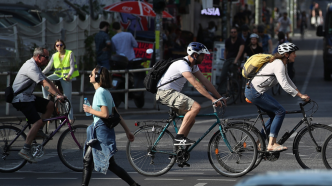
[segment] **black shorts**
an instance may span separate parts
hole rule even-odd
[[[43,98],[38,96],[34,96],[36,97],[35,101],[31,102],[20,102],[12,103],[13,107],[20,111],[24,114],[28,121],[28,123],[33,124],[42,118],[40,116],[38,113],[39,112],[43,114],[46,112],[48,103],[49,103],[49,100]]]

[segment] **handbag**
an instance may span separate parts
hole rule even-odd
[[[113,111],[111,115],[110,114],[108,118],[101,118],[104,123],[107,127],[111,129],[115,127],[119,124],[121,120],[120,116],[116,110],[116,109],[113,108]]]
[[[311,17],[311,24],[314,25],[316,24],[316,17]]]

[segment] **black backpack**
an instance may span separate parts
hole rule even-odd
[[[177,61],[180,60],[185,60],[188,64],[190,67],[190,63],[187,59],[183,58],[178,58],[173,60],[171,59],[165,60],[161,60],[156,63],[149,71],[144,80],[144,85],[147,91],[153,93],[153,94],[157,93],[158,88],[174,81],[183,77],[182,75],[179,77],[165,83],[157,87],[157,85],[161,78],[167,70],[172,63]]]

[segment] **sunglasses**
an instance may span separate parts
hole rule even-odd
[[[39,55],[47,59],[48,61],[49,57],[50,56],[41,55]]]
[[[58,44],[60,45],[56,45],[56,47],[62,47],[64,45],[62,44]]]

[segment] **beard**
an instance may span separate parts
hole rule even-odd
[[[230,36],[232,40],[233,39],[234,39],[238,36]]]

